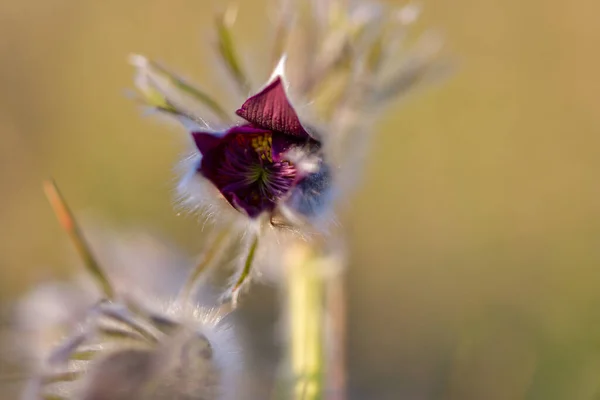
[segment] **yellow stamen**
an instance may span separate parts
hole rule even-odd
[[[272,138],[270,133],[266,133],[255,137],[251,140],[251,145],[253,148],[259,155],[262,159],[271,162],[273,162],[271,151],[272,145]]]

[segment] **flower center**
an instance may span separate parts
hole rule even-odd
[[[261,160],[273,162],[271,151],[272,147],[272,133],[265,133],[265,134],[257,136],[251,139],[251,145],[259,156]]]
[[[278,162],[274,162],[272,156],[272,134],[266,131],[264,134],[256,135],[249,140],[250,146],[254,151],[256,157],[253,162],[249,163],[244,174],[247,184],[251,190],[250,198],[255,201],[261,198],[273,201],[282,196],[288,191],[296,175],[296,170],[294,166],[291,162],[284,160]]]
[[[247,174],[248,183],[266,184],[268,183],[270,172],[262,165],[258,164],[250,167]]]
[[[249,133],[238,134],[230,140],[223,149],[216,169],[210,178],[229,201],[236,207],[245,209],[252,218],[262,212],[274,209],[277,201],[288,193],[295,181],[297,172],[295,166],[289,160],[273,160],[272,151],[273,135],[278,133],[266,132],[247,134]],[[206,159],[203,161],[212,162]]]

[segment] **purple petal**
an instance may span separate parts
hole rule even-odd
[[[227,135],[232,134],[248,134],[265,133],[267,130],[261,127],[257,127],[250,125],[239,125],[237,126],[232,127],[227,131]]]
[[[205,154],[213,149],[222,141],[222,137],[216,136],[215,133],[207,132],[193,132],[191,133],[196,146],[202,155],[206,155]]]
[[[292,149],[297,148],[305,155],[312,154],[320,149],[320,143],[314,139],[306,140],[274,132],[272,135],[272,140],[271,151],[273,160],[277,162],[287,159],[286,153]]]
[[[225,197],[231,197],[228,199],[231,205],[239,211],[244,211],[251,218],[256,218],[264,211],[271,208],[262,207],[261,208],[262,204],[258,206],[250,204],[249,202],[244,201],[234,194],[229,194],[231,195]]]
[[[289,136],[274,133],[272,136],[272,149],[271,151],[273,160],[277,161],[281,161],[284,155],[289,149],[295,145],[297,141],[290,140]]]
[[[310,138],[310,136],[303,127],[295,111],[291,105],[288,99],[280,77],[278,77],[272,82],[266,88],[257,94],[249,98],[236,113],[243,118],[255,125],[262,128],[295,136],[301,138]]]
[[[241,125],[239,126],[233,126],[223,134],[222,133],[207,131],[195,131],[191,133],[196,146],[202,155],[205,155],[216,147],[227,138],[234,134],[243,133],[260,133],[265,132],[265,129],[253,127],[249,125]]]

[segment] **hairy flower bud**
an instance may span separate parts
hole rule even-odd
[[[25,400],[36,400],[53,398],[79,400],[92,399],[185,399],[221,400],[235,399],[241,362],[234,332],[224,319],[229,309],[200,305],[213,303],[205,293],[181,293],[186,282],[180,271],[185,257],[162,241],[145,234],[121,237],[118,244],[105,241],[101,258],[110,262],[109,274],[101,281],[110,283],[114,294],[110,299],[98,289],[95,275],[81,277],[77,282],[49,283],[39,286],[16,307],[17,328],[14,340],[24,357],[35,358],[35,363],[29,366],[35,372],[25,395]],[[115,231],[110,236],[114,242]]]
[[[47,359],[37,378],[32,381],[27,399],[42,399],[57,396],[61,398],[78,400],[123,399],[189,399],[218,400],[233,399],[236,388],[236,378],[240,370],[240,361],[235,338],[232,332],[215,310],[200,308],[186,311],[175,303],[165,313],[143,310],[141,306],[132,304],[128,307],[120,303],[101,302],[89,310],[87,320],[82,328],[57,347]]]

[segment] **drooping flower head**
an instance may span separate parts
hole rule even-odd
[[[360,162],[368,146],[373,117],[391,101],[439,72],[438,43],[435,36],[424,35],[411,44],[407,32],[419,13],[419,6],[410,3],[402,7],[380,5],[375,2],[349,2],[337,0],[291,0],[282,2],[273,34],[271,63],[276,69],[266,87],[242,103],[224,107],[209,93],[172,73],[159,64],[141,56],[131,57],[137,69],[136,83],[144,102],[154,109],[175,117],[188,128],[203,159],[197,157],[180,186],[180,193],[192,209],[207,210],[206,215],[222,215],[221,203],[226,203],[254,220],[262,214],[283,216],[285,222],[301,229],[308,226],[319,231],[328,230],[336,200],[343,198],[360,174]],[[255,86],[242,61],[232,29],[236,18],[232,8],[217,18],[215,47],[222,65],[240,94],[245,97]],[[231,116],[235,109],[243,121],[232,121]],[[289,83],[295,102],[290,101],[286,88]],[[303,106],[301,118],[292,104]],[[230,126],[224,130],[214,130],[211,126]],[[281,61],[286,59],[290,61],[285,67]]]
[[[247,122],[234,126],[219,134],[207,131],[193,131],[192,135],[195,143],[202,156],[197,172],[212,182],[232,206],[253,219],[264,213],[272,212],[278,204],[288,199],[295,188],[313,173],[307,171],[295,162],[293,153],[297,151],[308,154],[318,152],[321,144],[308,133],[301,123],[297,114],[288,99],[281,77],[277,77],[257,94],[249,98],[235,113]]]
[[[133,56],[132,61],[137,70],[136,84],[146,105],[183,123],[195,143],[196,153],[186,165],[186,173],[179,186],[179,192],[185,205],[220,223],[220,230],[228,229],[242,231],[244,257],[240,263],[240,271],[230,291],[236,293],[249,275],[255,257],[263,267],[268,263],[280,265],[279,246],[298,237],[322,239],[334,228],[335,211],[339,203],[343,203],[359,179],[373,129],[375,116],[396,98],[405,94],[421,82],[430,80],[444,70],[438,59],[439,42],[436,35],[420,35],[413,40],[407,32],[419,14],[419,6],[410,3],[400,7],[380,5],[376,3],[335,0],[287,0],[281,2],[281,11],[274,28],[270,63],[277,66],[266,86],[255,95],[225,108],[208,93],[170,72],[159,64],[141,56]],[[239,55],[232,29],[236,13],[228,12],[217,18],[215,47],[222,65],[243,100],[255,85]],[[281,226],[291,227],[292,234],[279,229]],[[288,95],[288,83],[294,102]],[[231,116],[236,109],[237,122]],[[288,60],[287,68],[280,60]],[[227,129],[212,129],[216,125]]]

